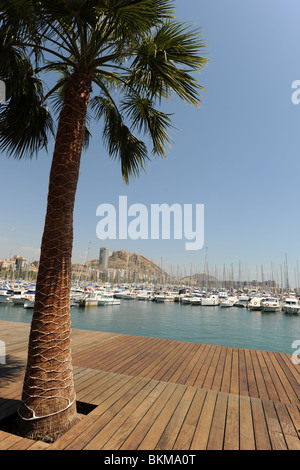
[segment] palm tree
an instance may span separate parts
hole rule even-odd
[[[51,138],[56,136],[49,182],[47,207],[36,288],[36,297],[28,348],[28,358],[19,413],[19,425],[22,435],[52,441],[73,425],[77,418],[70,345],[70,292],[73,233],[73,210],[82,152],[87,146],[91,135],[89,128],[92,118],[102,123],[102,135],[109,156],[119,159],[123,178],[127,184],[131,177],[137,177],[152,155],[165,156],[165,149],[171,142],[169,131],[172,127],[170,115],[161,110],[161,102],[174,94],[186,102],[195,105],[200,104],[202,88],[192,74],[206,65],[207,60],[199,55],[204,45],[199,31],[192,30],[190,25],[176,21],[174,15],[174,0],[0,0],[0,79],[5,82],[7,102],[0,107],[0,150],[16,158],[31,157],[48,146]],[[152,148],[150,154],[141,136],[148,139]]]

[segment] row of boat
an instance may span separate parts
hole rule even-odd
[[[83,287],[79,286],[73,286],[71,290],[70,299],[70,307],[75,306],[83,307],[113,305],[119,305],[121,300],[153,301],[158,303],[169,302],[179,302],[184,305],[201,306],[218,306],[222,308],[235,307],[245,307],[251,310],[270,312],[282,311],[286,313],[296,314],[300,314],[300,302],[295,294],[288,294],[281,296],[271,296],[266,293],[265,294],[237,292],[233,293],[221,290],[217,292],[209,293],[204,291],[183,289],[174,291],[170,289],[152,289],[123,287],[101,286],[88,285]],[[0,303],[12,303],[16,305],[23,305],[24,308],[33,308],[35,300],[35,285],[10,285],[3,283],[0,287]]]

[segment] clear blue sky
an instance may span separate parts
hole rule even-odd
[[[253,280],[263,264],[266,279],[272,266],[278,274],[286,253],[292,277],[299,258],[300,220],[298,213],[300,198],[300,105],[294,105],[291,100],[293,80],[300,80],[299,23],[300,5],[298,0],[242,0],[186,0],[177,2],[178,18],[190,22],[203,29],[209,63],[199,77],[199,82],[205,86],[202,105],[198,109],[171,99],[165,110],[174,114],[173,122],[177,130],[173,137],[174,143],[165,160],[157,159],[149,164],[147,173],[127,186],[122,181],[118,162],[109,159],[101,143],[100,132],[95,133],[89,151],[83,155],[74,216],[74,240],[73,261],[84,261],[90,241],[90,258],[97,258],[100,246],[107,246],[111,251],[122,249],[143,254],[159,263],[167,270],[203,271],[206,245],[210,269],[234,266],[236,278],[240,262],[245,275]],[[0,258],[6,258],[13,254],[20,254],[31,260],[37,259],[43,227],[51,153],[47,155],[41,153],[37,160],[18,162],[1,155],[0,161],[1,175],[0,193],[1,197]],[[108,240],[101,242],[96,235],[96,207],[103,203],[117,204],[119,195],[128,195],[128,204],[141,203],[148,207],[153,203],[205,204],[205,245],[201,251],[185,251],[184,240]]]

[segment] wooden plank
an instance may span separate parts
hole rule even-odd
[[[185,391],[180,401],[169,422],[159,440],[156,446],[156,450],[172,450],[184,421],[196,392],[196,388],[189,388],[185,390]]]
[[[210,345],[210,348],[204,362],[203,361],[202,366],[199,372],[195,381],[194,386],[201,388],[203,388],[203,386],[213,358],[215,352],[216,346]]]
[[[36,442],[30,439],[19,437],[19,440],[17,441],[11,446],[9,448],[10,451],[17,450],[26,450],[30,448],[30,447]]]
[[[239,349],[238,353],[239,361],[239,394],[245,396],[249,396],[248,379],[246,365],[245,352],[243,349]]]
[[[186,389],[186,387],[182,385],[178,385],[172,384],[174,387],[174,391],[167,402],[159,415],[156,420],[151,427],[146,435],[143,439],[138,447],[138,450],[142,450],[155,449],[165,429],[169,422],[170,418],[174,412],[184,393]]]
[[[0,442],[7,438],[9,435],[9,433],[0,430]]]
[[[90,445],[95,448],[112,447],[129,450],[142,448],[151,449],[220,449],[256,448],[260,450],[269,449],[299,449],[300,425],[300,369],[291,363],[291,355],[286,354],[141,337],[74,330],[75,343],[72,348],[75,356],[74,365],[74,380],[78,400],[93,403],[98,406],[54,444],[48,445],[0,432],[0,441],[5,449],[47,448],[52,449],[81,449]],[[12,367],[16,364],[20,366],[19,373],[1,381],[0,414],[15,412],[21,395],[28,341],[29,325],[15,327],[16,322],[0,322],[0,328],[4,325],[4,331],[10,350],[16,353],[10,357]]]
[[[261,369],[263,377],[268,394],[270,400],[279,400],[279,396],[274,385],[273,381],[268,368],[266,361],[267,355],[266,357],[265,352],[261,351],[256,351],[256,352]]]
[[[207,392],[203,389],[197,389],[193,399],[185,420],[180,430],[173,448],[175,450],[186,450],[190,448],[199,418]]]
[[[271,352],[271,353],[281,366],[288,378],[291,383],[293,382],[299,390],[300,374],[300,370],[299,365],[293,363],[292,360],[292,355],[288,354],[279,353]],[[298,397],[300,397],[299,393],[298,392]]]
[[[164,364],[164,365],[161,364],[159,368],[156,372],[151,378],[155,380],[163,380],[168,381],[169,377],[173,374],[174,370],[181,364],[181,359],[185,353],[186,349],[190,347],[189,343],[180,343],[182,344],[178,344],[176,348],[173,352],[168,358],[168,359]]]
[[[19,443],[23,438],[12,434],[6,433],[8,434],[4,439],[0,441],[0,450],[9,450],[10,448],[11,447],[17,443]]]
[[[48,443],[40,441],[36,441],[27,448],[27,450],[44,450],[48,449],[49,445]]]
[[[251,397],[259,397],[259,394],[256,381],[250,350],[247,349],[243,352],[245,352],[245,365],[247,372],[248,388],[250,398]]]
[[[181,378],[183,372],[187,369],[188,369],[189,365],[192,361],[198,349],[199,349],[197,344],[191,343],[190,343],[189,347],[186,351],[182,358],[182,361],[180,365],[173,373],[169,378],[169,381],[177,383],[183,383],[181,384],[185,383],[179,379]]]
[[[261,400],[257,398],[251,398],[251,405],[253,421],[254,433],[256,446],[256,450],[271,450],[271,444],[268,430],[265,416]]]
[[[290,360],[290,363],[284,362],[283,357],[286,359],[286,355],[281,355],[272,353],[268,353],[271,361],[275,368],[281,383],[287,396],[281,395],[285,398],[283,398],[286,403],[300,403],[300,384],[299,386],[300,374],[295,373],[297,370]]]
[[[202,387],[209,390],[213,387],[212,386],[216,372],[217,367],[219,360],[222,348],[220,347],[215,347],[214,353],[211,360],[210,365],[204,380]]]
[[[239,450],[240,445],[239,440],[239,399],[238,395],[228,394],[228,403],[227,410],[225,431],[224,444],[224,450]]]
[[[290,450],[300,450],[300,441],[298,437],[292,436],[288,434],[286,436],[285,434],[285,439],[287,447]]]
[[[147,383],[147,379],[142,381],[138,378],[128,376],[124,376],[116,374],[111,374],[110,381],[103,384],[98,384],[98,386],[95,390],[95,394],[93,396],[92,403],[99,405],[93,412],[95,414],[100,414],[103,404],[105,408],[107,405],[106,399],[113,403],[115,401],[124,393],[124,386],[125,390],[133,384],[139,383],[143,384]]]
[[[221,388],[220,390],[223,392],[229,393],[230,391],[231,376],[232,362],[232,349],[234,348],[229,347],[227,348],[226,349],[226,354],[224,366]]]
[[[120,450],[130,450],[137,449],[149,430],[153,425],[157,419],[158,415],[159,415],[174,391],[174,385],[170,385],[165,382],[160,384],[163,386],[163,390],[159,397],[153,405],[147,412],[143,418],[139,421],[134,429],[126,439],[120,447]]]
[[[152,348],[156,348],[155,340],[151,339],[148,341],[144,339],[138,342],[131,344],[125,352],[123,349],[121,357],[115,362],[115,364],[110,366],[110,371],[117,373],[128,373],[127,370],[133,367],[136,368],[138,363],[142,361],[144,357],[145,357],[150,353],[151,355]]]
[[[295,406],[291,404],[286,404],[286,406],[287,410],[295,428],[298,437],[300,440],[300,409],[299,409]]]
[[[107,393],[111,393],[115,390],[120,388],[123,384],[130,380],[130,377],[128,377],[110,373],[106,373],[109,374],[103,379],[99,382],[94,383],[92,388],[83,391],[78,395],[78,399],[81,401],[92,404],[99,405],[100,401],[103,400],[103,392]]]
[[[228,394],[220,392],[217,397],[210,433],[207,446],[207,450],[222,450],[223,446],[225,430],[226,415],[228,398]]]
[[[203,354],[203,350],[205,349],[205,345],[201,344],[196,344],[196,348],[192,357],[189,362],[186,366],[181,372],[181,374],[177,382],[183,384],[188,385],[192,385],[192,383],[188,384],[187,381],[191,379],[194,368],[200,363],[202,354]]]
[[[274,405],[280,425],[280,426],[285,437],[287,436],[285,435],[290,435],[296,438],[299,438],[296,429],[284,403],[275,402]]]
[[[172,341],[168,340],[165,344],[157,343],[157,348],[155,348],[154,352],[148,356],[138,363],[133,372],[132,370],[128,371],[133,375],[137,375],[143,377],[147,377],[152,379],[155,375],[157,371],[159,371],[160,364],[165,363],[172,354],[174,350],[174,345]]]
[[[213,391],[208,391],[202,408],[200,417],[198,422],[190,449],[193,450],[206,450],[210,432],[211,425],[213,417],[217,396],[217,392]]]
[[[240,396],[240,450],[255,450],[255,444],[253,424],[251,408],[250,401],[250,397]]]
[[[111,435],[105,444],[100,448],[103,450],[118,450],[130,435],[137,425],[144,417],[161,395],[165,388],[166,384],[158,382],[155,386],[150,392],[148,396],[140,403],[138,407],[131,412],[123,423],[122,426],[118,426],[117,430],[113,432],[113,435]],[[137,444],[134,444],[133,450],[137,448]],[[106,432],[107,435],[107,429]]]
[[[267,351],[264,355],[265,361],[267,366],[275,388],[279,400],[286,403],[290,403],[291,399],[294,393],[287,380],[286,376],[283,372],[277,361],[272,360]]]
[[[229,392],[233,394],[239,394],[239,375],[238,354],[238,349],[234,348],[232,350],[232,357],[231,372],[230,387]]]
[[[142,420],[138,424],[133,433],[126,439],[121,447],[122,450],[136,449],[140,450],[143,449],[154,449],[158,438],[157,434],[160,435],[162,427],[164,426],[163,421],[165,415],[164,411],[170,400],[175,400],[173,396],[178,388],[175,384],[170,384],[164,383],[165,388],[156,403],[151,408]]]
[[[287,446],[284,438],[280,424],[272,401],[264,401],[262,402],[265,414],[271,443],[272,447],[272,450],[287,450]]]
[[[115,371],[118,373],[125,373],[131,375],[139,375],[139,370],[143,371],[147,365],[152,364],[156,358],[161,358],[164,353],[170,345],[170,343],[163,344],[159,341],[157,342],[151,338],[151,342],[148,344],[142,344],[141,348],[135,349],[135,354],[120,368]],[[175,347],[172,343],[170,347]]]
[[[121,413],[116,414],[101,430],[95,437],[91,439],[84,449],[89,450],[98,450],[102,449],[105,445],[112,437],[117,431],[124,423],[129,415],[133,413],[139,405],[145,401],[151,391],[157,386],[157,382],[153,381],[149,381],[135,396],[135,399],[131,401],[125,405]]]
[[[221,391],[222,384],[224,372],[226,356],[226,347],[221,347],[220,349],[220,353],[213,381],[211,385],[211,390]]]
[[[256,381],[259,397],[262,399],[269,399],[269,397],[268,393],[264,379],[260,365],[257,355],[257,351],[251,349],[250,354],[252,359],[253,369]]]
[[[212,346],[207,344],[202,346],[201,350],[199,350],[201,356],[197,356],[197,361],[195,362],[195,366],[193,367],[189,377],[187,377],[185,381],[185,385],[192,386],[194,386],[197,380],[197,378],[203,366],[207,361],[209,357],[209,353]]]
[[[64,449],[69,450],[80,450],[86,446],[103,428],[115,416],[125,407],[145,385],[145,380],[143,379],[131,377],[125,384],[113,393],[104,394],[103,400],[99,406],[80,422],[74,426],[63,436],[54,443],[49,446],[49,450],[60,450]]]

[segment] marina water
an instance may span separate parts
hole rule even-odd
[[[217,306],[198,306],[184,305],[174,302],[159,303],[150,301],[121,300],[120,305],[111,305],[85,308],[71,307],[71,318],[72,328],[141,336],[234,347],[287,353],[292,354],[296,352],[292,345],[294,341],[300,341],[300,316],[276,312],[252,311],[241,307],[221,308]],[[28,310],[14,304],[0,304],[0,320],[31,323],[33,309]]]

